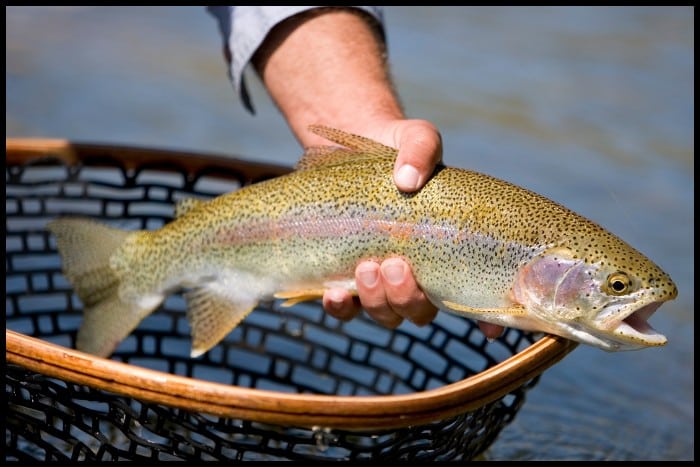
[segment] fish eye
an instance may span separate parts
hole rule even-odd
[[[630,288],[631,284],[631,280],[627,274],[623,272],[618,271],[609,275],[607,279],[606,283],[604,287],[604,291],[612,295],[622,295],[628,292]]]

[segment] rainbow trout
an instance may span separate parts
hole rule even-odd
[[[544,197],[510,183],[472,171],[439,166],[424,188],[413,194],[400,193],[392,181],[392,168],[397,151],[372,140],[316,125],[310,130],[344,147],[331,146],[307,149],[294,172],[207,200],[184,200],[176,206],[174,220],[155,231],[124,231],[82,218],[58,218],[47,226],[56,237],[64,272],[86,309],[77,338],[77,349],[105,357],[170,294],[184,288],[192,339],[191,357],[201,356],[220,341],[263,300],[284,299],[284,305],[320,298],[327,287],[342,286],[355,292],[354,269],[361,259],[400,256],[408,261],[420,286],[432,303],[443,310],[498,325],[554,334],[612,352],[664,345],[668,340],[649,325],[647,320],[664,301],[675,299],[678,290],[670,277],[653,262],[619,238],[593,222]]]

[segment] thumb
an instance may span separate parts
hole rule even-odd
[[[395,183],[400,190],[406,192],[413,192],[419,190],[428,180],[432,174],[435,167],[442,159],[442,143],[440,134],[435,126],[426,120],[404,120],[396,133],[398,141],[398,153],[394,168],[393,178]]]

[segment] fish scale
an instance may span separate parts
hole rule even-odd
[[[293,173],[244,187],[210,200],[185,200],[176,207],[176,219],[157,230],[126,232],[81,218],[58,218],[47,226],[56,236],[66,275],[85,305],[85,319],[78,333],[78,349],[107,357],[130,332],[170,294],[185,288],[193,340],[192,356],[202,355],[224,337],[262,300],[282,297],[287,305],[320,297],[327,288],[341,284],[355,293],[354,269],[361,260],[405,257],[425,295],[441,309],[475,319],[532,331],[549,332],[610,351],[631,350],[666,344],[666,339],[646,322],[659,305],[678,296],[672,279],[649,259],[609,231],[553,201],[509,182],[468,170],[439,166],[421,191],[409,194],[398,191],[391,176],[397,151],[366,138],[315,125],[311,130],[342,146],[313,148],[304,155]],[[105,236],[115,239],[107,244],[99,240]]]

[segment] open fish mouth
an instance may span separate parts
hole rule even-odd
[[[654,329],[648,322],[651,315],[661,306],[662,302],[654,302],[640,308],[629,315],[612,327],[612,333],[621,341],[627,344],[636,344],[640,347],[653,346],[664,346],[667,342],[667,338]]]

